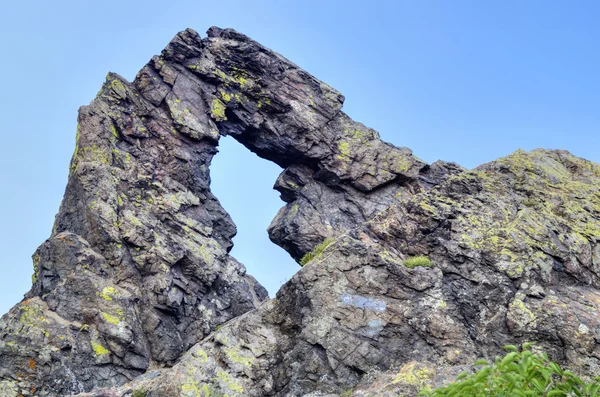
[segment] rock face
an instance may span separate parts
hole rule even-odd
[[[206,39],[189,29],[177,35],[159,57],[154,57],[130,83],[111,73],[97,98],[80,112],[78,143],[65,196],[52,236],[34,255],[34,288],[0,323],[0,396],[56,396],[94,390],[86,396],[301,396],[305,395],[412,396],[424,385],[442,383],[481,357],[493,357],[503,344],[535,341],[555,359],[586,375],[600,375],[600,317],[600,166],[561,151],[518,152],[468,172],[454,163],[425,164],[408,150],[382,142],[376,133],[342,113],[343,96],[279,55],[235,31],[211,28]],[[228,253],[235,227],[209,190],[209,165],[221,135],[230,135],[251,150],[285,169],[274,185],[286,203],[269,227],[269,237],[298,260],[325,240],[331,243],[282,287],[274,299],[265,301],[266,293]],[[430,258],[433,266],[408,268],[403,261],[418,254]]]

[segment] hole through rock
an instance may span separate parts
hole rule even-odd
[[[211,190],[231,217],[237,227],[237,235],[233,238],[234,246],[230,254],[246,266],[247,272],[256,278],[269,292],[269,296],[273,297],[282,284],[297,272],[300,268],[287,252],[272,242],[268,237],[267,228],[281,207],[285,204],[279,197],[279,193],[272,188],[282,169],[274,163],[259,157],[230,137],[221,137],[218,146],[219,152],[213,159],[210,167],[211,175]]]

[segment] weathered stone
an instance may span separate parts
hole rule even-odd
[[[480,357],[492,358],[501,352],[500,345],[534,341],[554,359],[586,375],[600,375],[595,329],[599,329],[600,294],[593,256],[600,238],[600,166],[561,151],[520,152],[453,177],[428,191],[398,201],[376,217],[339,237],[284,285],[272,301],[222,327],[187,353],[176,366],[154,379],[136,381],[132,385],[161,395],[195,396],[208,389],[220,394],[251,396],[278,395],[296,396],[339,395],[372,396],[415,395],[422,386],[447,382]],[[416,254],[429,256],[434,267],[405,268],[402,260]]]
[[[67,191],[52,235],[34,255],[35,283],[27,297],[0,321],[0,392],[47,396],[95,390],[82,396],[351,396],[414,396],[422,386],[443,384],[481,357],[493,358],[503,345],[535,340],[552,358],[585,375],[600,375],[598,337],[600,296],[600,166],[560,151],[521,151],[469,171],[453,163],[437,162],[427,166],[407,149],[381,142],[377,133],[341,113],[343,96],[279,55],[235,31],[211,28],[206,39],[189,29],[177,35],[159,57],[154,57],[131,84],[111,73],[97,99],[80,111],[80,131]],[[262,157],[285,168],[274,185],[285,203],[269,227],[270,238],[298,260],[328,238],[307,264],[269,301],[265,292],[228,253],[235,227],[210,191],[209,165],[220,135],[230,135]],[[433,266],[406,267],[404,261],[413,256],[428,256]]]

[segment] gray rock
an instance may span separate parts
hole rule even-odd
[[[0,390],[7,395],[57,396],[81,392],[80,396],[362,396],[413,396],[424,386],[445,384],[479,358],[493,358],[504,345],[533,340],[555,360],[585,375],[600,375],[598,338],[600,298],[600,166],[562,151],[521,151],[469,171],[451,162],[426,164],[404,149],[380,141],[378,134],[342,113],[343,96],[279,55],[234,30],[211,28],[204,40],[193,30],[183,31],[129,83],[112,73],[91,105],[81,109],[78,143],[65,196],[51,238],[34,254],[34,288],[0,322]],[[269,227],[269,236],[298,260],[310,252],[312,259],[269,301],[263,288],[228,254],[236,228],[210,191],[209,165],[221,135],[230,135],[260,156],[285,168],[274,184],[285,204]],[[432,266],[407,267],[404,261],[414,256],[428,256]]]

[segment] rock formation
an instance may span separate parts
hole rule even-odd
[[[380,141],[378,134],[342,113],[343,96],[284,58],[236,31],[211,28],[204,39],[191,29],[182,32],[130,82],[110,73],[95,101],[80,110],[77,144],[66,192],[52,235],[34,254],[34,288],[0,321],[0,396],[58,396],[87,392],[86,396],[150,396],[414,396],[424,384],[440,384],[482,357],[493,357],[503,344],[534,340],[555,359],[586,375],[600,375],[600,317],[600,166],[562,151],[523,151],[468,171],[453,163],[425,164],[409,151]],[[251,150],[285,169],[274,185],[286,203],[269,226],[270,238],[298,260],[323,241],[330,242],[269,301],[263,288],[228,253],[236,228],[210,191],[209,165],[221,135],[230,135]],[[416,255],[428,256],[433,266],[408,268],[403,260]]]

